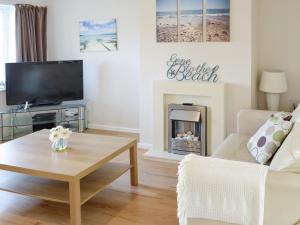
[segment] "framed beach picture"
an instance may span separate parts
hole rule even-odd
[[[230,39],[230,0],[156,0],[156,30],[157,42],[228,42]]]
[[[82,53],[87,52],[100,52],[115,51],[118,49],[117,34],[117,23],[116,19],[110,19],[112,20],[94,21],[81,21],[80,24],[80,50]]]
[[[179,42],[199,42],[203,41],[203,1],[201,0],[181,0],[180,5],[179,3],[180,10],[180,14],[179,12],[180,18],[179,17],[180,22],[180,35]]]
[[[177,0],[156,0],[157,6],[157,11],[156,15],[157,21],[156,20],[157,32],[157,41],[160,42],[178,42],[178,21],[177,4]]]
[[[206,37],[208,42],[226,42],[230,41],[230,0],[207,0],[206,11],[206,32],[207,30]]]

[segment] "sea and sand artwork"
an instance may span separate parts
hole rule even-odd
[[[178,2],[180,0],[156,0],[157,6],[157,10],[156,14],[157,18],[157,42],[193,42],[202,41],[203,35],[202,36],[203,18],[203,11],[202,7],[203,5],[202,0],[181,0]]]
[[[156,23],[157,29],[157,41],[160,42],[178,42],[178,21],[177,4],[177,0],[156,0],[157,10],[156,15],[157,19]]]
[[[201,0],[181,0],[180,5],[180,33],[179,42],[199,42],[203,41],[203,1]]]
[[[207,0],[206,11],[206,22],[207,20],[206,29],[207,33],[206,36],[208,42],[226,42],[230,41],[230,0]]]
[[[156,0],[156,20],[157,42],[209,42],[226,42],[230,40],[230,0]]]
[[[101,52],[111,51],[115,51],[118,49],[117,34],[117,20],[115,19],[109,19],[111,20],[95,21],[81,21],[80,24],[80,50],[82,53],[87,52],[96,52],[103,51]]]

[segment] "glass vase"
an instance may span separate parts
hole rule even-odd
[[[67,149],[68,147],[68,143],[67,139],[65,139],[61,138],[57,140],[52,143],[52,149],[55,151],[63,151]]]

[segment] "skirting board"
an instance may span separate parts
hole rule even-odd
[[[178,164],[184,157],[183,155],[180,155],[169,153],[165,151],[158,151],[150,150],[144,154],[144,159],[148,159],[149,160],[165,162],[174,163]]]
[[[135,133],[139,133],[139,129],[132,128],[120,127],[104,125],[94,124],[88,124],[88,128],[92,129],[105,130],[118,132]],[[142,143],[138,143],[138,148],[141,149],[147,150],[151,150],[153,146],[152,144]]]
[[[152,144],[142,143],[138,143],[138,148],[140,149],[149,150],[144,154],[144,158],[150,160],[166,162],[178,163],[182,160],[184,156],[173,154],[167,152],[157,151],[153,151],[153,146]],[[105,125],[93,124],[88,124],[88,128],[93,129],[105,130],[112,131],[120,132],[135,133],[139,133],[139,129],[122,127],[109,126]]]
[[[88,126],[88,128],[93,129],[105,130],[112,131],[120,132],[135,133],[139,133],[139,129],[135,128],[119,127],[115,126],[103,125],[99,124],[95,124],[89,123]]]
[[[142,143],[138,143],[138,147],[139,149],[150,150],[154,147],[153,146],[152,144]]]

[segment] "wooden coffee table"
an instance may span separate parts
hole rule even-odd
[[[137,161],[137,140],[133,138],[127,138],[73,133],[69,141],[70,150],[63,152],[53,152],[50,142],[48,138],[49,130],[43,130],[38,132],[22,137],[0,145],[0,190],[52,201],[70,204],[70,209],[71,225],[81,225],[81,205],[86,202],[127,171],[130,170],[131,178],[131,184],[135,186],[138,184]],[[128,149],[130,153],[130,163],[125,164],[110,161]]]

